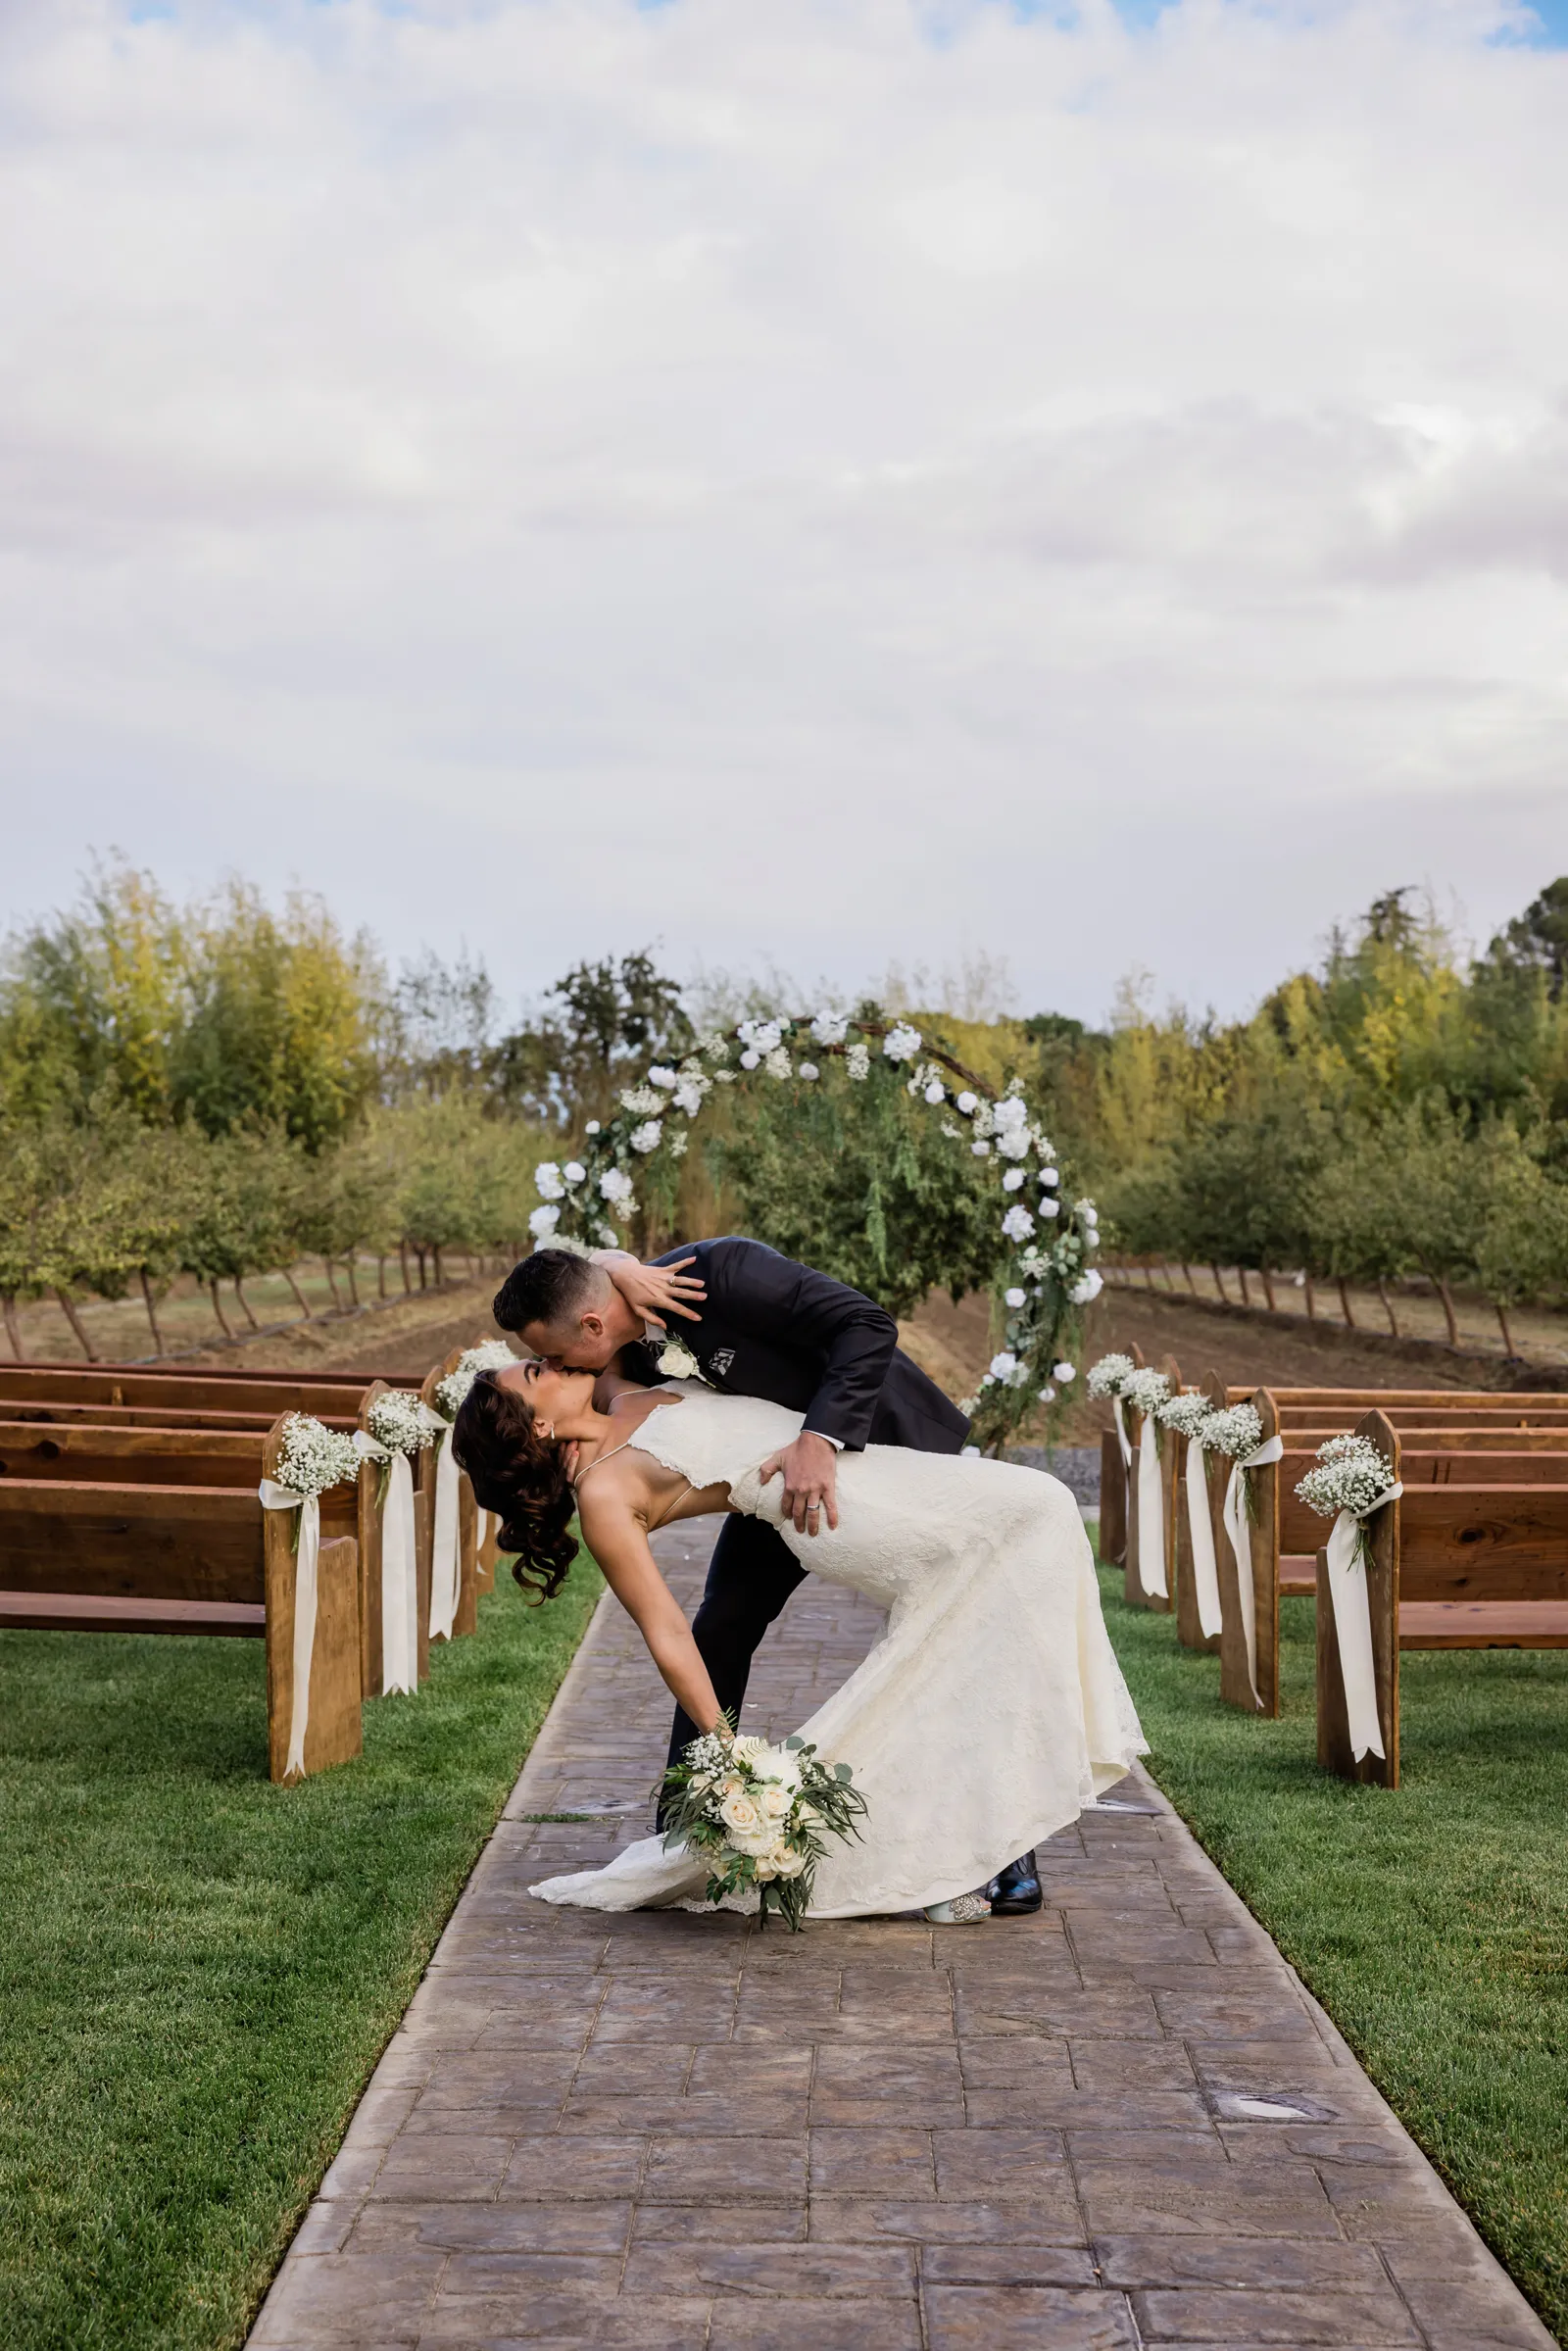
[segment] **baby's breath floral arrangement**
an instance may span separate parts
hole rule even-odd
[[[272,1484],[308,1500],[335,1486],[357,1482],[361,1457],[350,1435],[329,1430],[316,1417],[295,1412],[283,1422]],[[296,1511],[292,1521],[291,1549],[298,1551],[302,1517]],[[266,1501],[269,1489],[264,1481],[262,1494]]]
[[[1181,1391],[1168,1396],[1157,1408],[1156,1417],[1165,1426],[1190,1439],[1199,1434],[1202,1424],[1209,1416],[1213,1408],[1205,1395],[1199,1391]]]
[[[1397,1485],[1390,1463],[1372,1441],[1355,1433],[1332,1437],[1317,1448],[1316,1464],[1297,1483],[1296,1494],[1311,1510],[1326,1517],[1338,1517],[1342,1512],[1361,1521],[1392,1497]]]
[[[780,1747],[754,1737],[731,1739],[714,1732],[693,1740],[664,1778],[661,1791],[666,1849],[685,1847],[703,1858],[708,1867],[707,1896],[714,1903],[756,1891],[762,1928],[772,1907],[793,1932],[799,1932],[808,1909],[816,1865],[826,1850],[826,1837],[858,1836],[856,1823],[867,1810],[847,1764],[821,1762],[814,1746],[793,1736]]]
[[[368,1434],[388,1453],[412,1454],[430,1445],[434,1434],[419,1396],[412,1391],[387,1389],[373,1399],[367,1414]]]
[[[453,1421],[480,1372],[489,1369],[503,1369],[517,1362],[518,1358],[505,1341],[493,1340],[465,1350],[454,1369],[437,1384],[434,1394],[436,1407],[448,1421]]]
[[[357,1481],[360,1457],[349,1435],[329,1430],[315,1416],[295,1412],[284,1421],[274,1476],[277,1484],[303,1496],[318,1495],[335,1486]]]
[[[1243,1459],[1258,1449],[1262,1443],[1262,1421],[1256,1407],[1249,1402],[1241,1403],[1209,1411],[1199,1424],[1196,1434],[1205,1448],[1238,1460]]]
[[[1156,1416],[1171,1393],[1168,1375],[1152,1367],[1143,1367],[1133,1371],[1123,1384],[1120,1392],[1123,1402],[1145,1416]]]
[[[1090,1399],[1118,1398],[1123,1393],[1126,1381],[1134,1375],[1135,1367],[1132,1357],[1122,1352],[1109,1352],[1100,1358],[1088,1369],[1086,1391]]]
[[[1076,1378],[1082,1313],[1103,1286],[1093,1258],[1099,1244],[1099,1215],[1091,1198],[1065,1199],[1055,1151],[1016,1079],[1000,1094],[908,1021],[863,1009],[854,1016],[826,1008],[809,1018],[778,1015],[742,1020],[733,1032],[710,1031],[676,1066],[651,1065],[641,1083],[620,1092],[616,1115],[587,1127],[579,1157],[543,1163],[535,1173],[540,1201],[528,1220],[536,1246],[619,1247],[619,1229],[648,1194],[669,1206],[695,1120],[723,1088],[745,1085],[810,1092],[834,1064],[852,1088],[897,1087],[938,1115],[942,1134],[983,1165],[996,1193],[996,1237],[1006,1246],[995,1292],[1004,1319],[1000,1347],[974,1396],[964,1399],[977,1446],[997,1451],[1030,1415],[1054,1404]]]

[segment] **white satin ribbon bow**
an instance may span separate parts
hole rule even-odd
[[[451,1640],[461,1590],[460,1470],[453,1453],[453,1425],[434,1415],[438,1429],[432,1545],[432,1563],[429,1637]]]
[[[1204,1447],[1196,1437],[1189,1439],[1186,1462],[1187,1510],[1195,1590],[1200,1626],[1205,1639],[1212,1639],[1221,1632],[1222,1615],[1212,1525],[1207,1494]]]
[[[1246,1643],[1249,1683],[1255,1706],[1262,1707],[1257,1689],[1257,1665],[1255,1608],[1245,1472],[1279,1461],[1284,1453],[1283,1437],[1274,1435],[1249,1456],[1235,1460],[1226,1489],[1222,1516],[1238,1568],[1239,1601]]]
[[[1160,1427],[1152,1414],[1144,1414],[1140,1437],[1137,1493],[1139,1554],[1139,1581],[1147,1596],[1168,1597],[1165,1555]]]
[[[417,1576],[412,1469],[408,1455],[383,1446],[366,1431],[354,1432],[354,1447],[368,1459],[388,1465],[388,1478],[381,1522],[381,1694],[417,1694]]]
[[[1339,1512],[1324,1549],[1332,1588],[1333,1610],[1352,1756],[1358,1763],[1368,1752],[1386,1758],[1377,1704],[1375,1668],[1362,1540],[1362,1521],[1347,1510]],[[1402,1494],[1402,1484],[1396,1482],[1379,1498],[1375,1510]]]
[[[265,1477],[257,1490],[263,1507],[271,1510],[296,1509],[301,1510],[294,1601],[290,1730],[284,1777],[305,1771],[304,1750],[309,1719],[310,1679],[318,1603],[319,1495],[305,1495]]]

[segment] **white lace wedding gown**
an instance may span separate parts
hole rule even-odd
[[[839,1456],[839,1527],[811,1539],[782,1525],[783,1540],[811,1572],[858,1591],[887,1611],[887,1629],[856,1672],[799,1730],[829,1761],[847,1760],[869,1809],[859,1841],[832,1842],[815,1875],[812,1917],[899,1913],[980,1887],[1007,1862],[1070,1823],[1148,1748],[1103,1625],[1089,1543],[1074,1498],[1057,1480],[1021,1465],[875,1445]],[[726,1396],[680,1382],[681,1403],[656,1407],[629,1442],[700,1488],[724,1483],[737,1508],[780,1525],[782,1480],[760,1486],[760,1464],[799,1434],[803,1417],[760,1399]],[[655,1836],[624,1848],[607,1868],[551,1879],[530,1888],[546,1901],[612,1911],[701,1899],[706,1869]]]

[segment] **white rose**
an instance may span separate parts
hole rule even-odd
[[[922,1040],[919,1032],[907,1023],[898,1022],[885,1036],[882,1047],[883,1054],[895,1063],[912,1059],[919,1053]]]
[[[787,1818],[794,1800],[793,1791],[775,1783],[761,1788],[759,1797],[760,1809],[764,1819],[775,1822]]]
[[[586,1170],[581,1163],[571,1160],[566,1163],[563,1171],[564,1182],[569,1187],[580,1185],[585,1179]]]
[[[924,1101],[934,1106],[944,1102],[946,1098],[946,1088],[940,1080],[932,1079],[924,1088]]]
[[[757,1734],[738,1737],[732,1743],[732,1752],[735,1760],[755,1768],[760,1758],[768,1753],[768,1741]]]
[[[1018,1160],[1026,1157],[1029,1148],[1028,1134],[1021,1128],[1014,1127],[1004,1129],[998,1133],[996,1147],[999,1152],[1009,1159]]]
[[[672,1068],[657,1065],[648,1070],[648,1084],[669,1091],[674,1089],[678,1083],[677,1072]]]
[[[553,1234],[559,1222],[561,1212],[559,1207],[551,1204],[537,1206],[531,1213],[528,1220],[529,1229],[536,1241],[543,1241]]]
[[[994,1356],[989,1366],[990,1376],[995,1380],[1006,1381],[1010,1379],[1017,1366],[1018,1358],[1014,1352],[1004,1350]]]
[[[1060,1202],[1054,1198],[1046,1194],[1038,1200],[1037,1207],[1039,1215],[1048,1219],[1054,1219],[1060,1214]]]
[[[1021,1188],[1025,1181],[1024,1170],[1014,1167],[1006,1170],[1003,1178],[1003,1188],[1009,1193],[1014,1192]]]
[[[740,1054],[740,1064],[744,1069],[751,1070],[756,1069],[760,1064],[761,1056],[754,1048],[749,1048]]]
[[[806,1865],[806,1855],[795,1850],[786,1840],[779,1839],[769,1847],[765,1858],[775,1876],[781,1878],[793,1878],[801,1875]]]
[[[1059,1169],[1053,1165],[1047,1165],[1039,1171],[1039,1183],[1046,1188],[1054,1188],[1059,1185],[1060,1178]]]
[[[1077,1377],[1076,1367],[1068,1361],[1059,1361],[1053,1366],[1053,1377],[1059,1384],[1064,1386],[1072,1383]]]
[[[956,1099],[956,1107],[964,1115],[972,1115],[978,1106],[979,1098],[970,1091],[965,1091],[958,1094]]]
[[[1026,1302],[1026,1293],[1021,1287],[1010,1287],[1004,1293],[1004,1303],[1010,1308],[1021,1308]]]
[[[798,1074],[803,1081],[809,1082],[814,1082],[819,1079],[820,1073],[818,1066],[814,1063],[809,1061],[802,1061],[799,1065]]]
[[[1039,1400],[1048,1404],[1055,1399],[1056,1392],[1055,1387],[1048,1385],[1039,1391]]]
[[[602,1198],[612,1202],[629,1202],[633,1193],[632,1179],[622,1170],[612,1168],[602,1175],[599,1182],[599,1190]]]
[[[760,1817],[751,1796],[744,1788],[738,1788],[724,1796],[719,1806],[719,1820],[737,1840],[754,1836],[760,1825]]]
[[[1015,1242],[1021,1242],[1029,1238],[1034,1229],[1034,1216],[1019,1202],[1008,1209],[1002,1222],[1002,1230],[1004,1237]]]
[[[662,1120],[652,1118],[632,1130],[629,1140],[632,1148],[644,1155],[650,1154],[659,1148],[662,1133]]]
[[[991,1154],[991,1145],[989,1141],[983,1140],[977,1140],[970,1145],[973,1155],[982,1158]]]
[[[553,1162],[543,1162],[536,1167],[534,1179],[537,1191],[543,1200],[556,1200],[562,1199],[564,1189],[559,1166]]]
[[[973,1445],[967,1445],[961,1448],[961,1457],[972,1458],[981,1458],[981,1448]]]
[[[819,1046],[829,1047],[842,1044],[847,1034],[848,1022],[847,1017],[825,1010],[818,1013],[810,1023],[810,1035]]]
[[[602,1131],[601,1122],[596,1119],[586,1122],[585,1131],[588,1135],[597,1135]]]
[[[1070,1302],[1079,1305],[1089,1304],[1099,1296],[1103,1287],[1102,1278],[1097,1269],[1089,1268],[1068,1293]]]
[[[689,1116],[695,1116],[702,1107],[703,1092],[694,1082],[684,1081],[676,1089],[673,1098],[675,1105]]]
[[[659,1358],[658,1367],[663,1377],[673,1380],[689,1379],[698,1372],[697,1359],[679,1342],[672,1342],[664,1347]]]

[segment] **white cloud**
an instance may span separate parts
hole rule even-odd
[[[1067,26],[962,0],[936,20],[892,0],[532,0],[530,5],[195,7],[149,18],[79,0],[0,23],[7,114],[0,139],[0,680],[13,908],[61,893],[86,843],[116,841],[179,882],[232,861],[272,882],[298,870],[398,947],[468,936],[512,986],[547,981],[565,956],[661,933],[674,961],[760,956],[856,980],[887,962],[1004,948],[1026,999],[1095,1012],[1135,958],[1197,998],[1239,1004],[1376,888],[1425,874],[1458,884],[1483,928],[1554,871],[1568,560],[1568,311],[1560,265],[1568,58],[1494,39],[1511,21],[1492,6],[1282,9],[1188,0],[1137,33],[1101,2]]]

